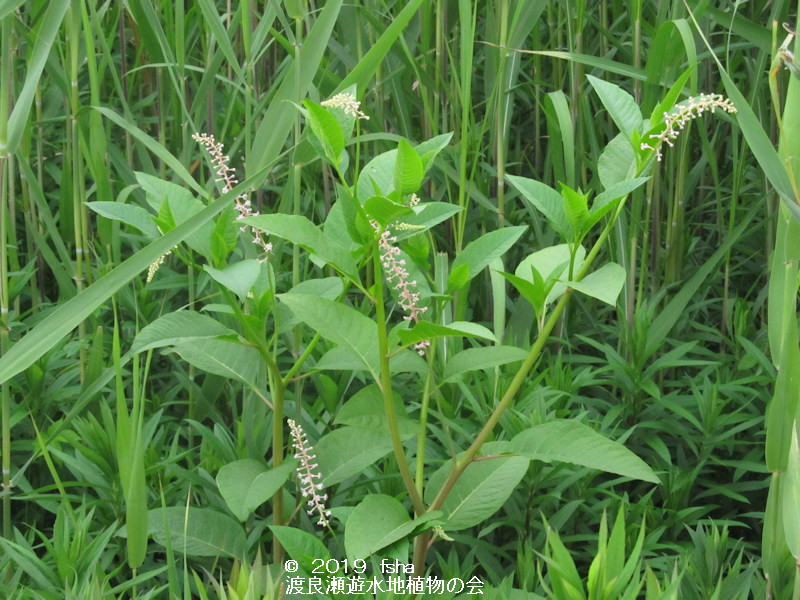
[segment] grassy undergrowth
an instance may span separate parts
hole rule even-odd
[[[2,481],[0,595],[9,598],[275,598],[310,580],[380,575],[382,560],[399,560],[430,580],[473,582],[492,598],[800,599],[800,451],[796,431],[800,369],[796,308],[800,244],[797,187],[798,68],[793,61],[795,4],[616,0],[472,0],[99,3],[36,0],[0,3],[0,382]],[[670,118],[704,94],[721,94],[733,104],[689,120],[675,138],[664,137]],[[320,598],[410,598],[416,590],[385,584],[382,590],[340,588],[308,594]],[[469,589],[445,586],[426,598],[467,597]],[[343,92],[357,104],[330,102]]]

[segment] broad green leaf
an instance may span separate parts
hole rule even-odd
[[[364,205],[364,209],[368,216],[375,220],[382,225],[385,226],[407,215],[415,214],[411,207],[397,203],[383,196],[372,196],[365,201]]]
[[[414,148],[403,138],[401,138],[398,145],[393,177],[394,188],[402,197],[417,191],[421,185],[424,174],[422,161]]]
[[[150,349],[189,342],[199,339],[203,339],[235,334],[235,332],[210,317],[194,311],[180,310],[163,316],[143,328],[136,336],[131,346],[131,353],[137,353]]]
[[[569,236],[569,224],[563,206],[562,196],[557,191],[543,183],[527,178],[510,175],[506,175],[507,180],[519,191],[523,199],[530,203],[545,216],[555,230],[566,240]]]
[[[224,465],[217,474],[216,480],[220,493],[233,514],[241,521],[245,521],[253,511],[271,498],[291,475],[297,463],[297,460],[290,460],[275,468],[271,469],[261,462],[253,459],[242,459]]]
[[[474,323],[459,321],[450,323],[447,325],[440,325],[425,321],[419,321],[411,330],[398,330],[397,334],[404,345],[411,345],[421,341],[441,337],[476,337],[489,340],[493,342],[497,341],[493,333],[488,328]]]
[[[339,168],[341,155],[344,150],[345,144],[344,134],[341,126],[336,117],[323,107],[307,99],[302,102],[307,111],[306,115],[313,133],[320,142],[328,159],[335,168]]]
[[[314,446],[314,450],[324,486],[331,486],[355,475],[359,474],[392,451],[392,444],[391,439],[387,432],[350,426],[338,428],[323,436]]]
[[[634,131],[641,130],[643,118],[640,110],[633,96],[618,86],[590,75],[586,75],[619,130],[630,139]]]
[[[530,460],[523,456],[492,456],[473,461],[466,469],[454,486],[442,505],[445,521],[443,528],[448,531],[455,531],[478,525],[496,513],[504,504],[527,472]],[[433,474],[425,492],[426,501],[431,502],[436,496],[444,483],[452,468],[452,463],[447,463]]]
[[[401,231],[397,232],[396,237],[400,240],[419,234],[448,219],[455,214],[463,210],[463,208],[452,204],[440,202],[429,202],[413,207],[414,214],[403,218],[403,222],[416,226],[421,226],[424,228],[411,231]]]
[[[501,256],[516,243],[528,226],[515,226],[502,228],[485,234],[470,243],[457,255],[452,264],[451,272],[463,264],[469,266],[469,279],[474,278],[494,259]]]
[[[352,257],[346,249],[328,236],[307,218],[301,215],[271,214],[245,218],[240,221],[257,229],[284,239],[307,250],[324,261],[333,266],[353,280],[358,281],[358,270]]]
[[[567,280],[569,276],[570,248],[569,244],[561,244],[554,246],[548,247],[533,253],[521,261],[515,271],[515,275],[520,278],[535,283],[532,268],[540,275],[543,280],[545,289],[552,285],[546,299],[547,304],[551,303],[560,297],[566,290],[566,284],[562,282]],[[583,263],[586,254],[585,249],[581,246],[576,249],[574,267],[573,272],[577,272]]]
[[[441,381],[450,381],[467,372],[478,370],[490,369],[496,366],[524,360],[528,353],[520,348],[509,346],[496,345],[491,347],[473,348],[462,351],[451,358],[445,366]]]
[[[191,556],[205,556],[210,557],[227,556],[240,560],[246,559],[247,543],[244,528],[228,515],[209,508],[175,506],[171,507],[153,509],[148,512],[148,524],[149,532],[157,543],[164,546],[168,543],[174,551]]]
[[[567,283],[569,287],[600,300],[612,306],[616,305],[617,299],[624,285],[626,277],[625,269],[621,266],[615,263],[607,263],[597,270],[587,275],[579,282],[571,281]]]
[[[511,449],[532,460],[540,460],[545,462],[562,461],[653,483],[660,483],[659,479],[646,463],[622,445],[596,432],[586,425],[574,420],[557,420],[529,428],[514,437],[511,443]]]
[[[629,179],[613,184],[596,196],[592,205],[591,213],[595,213],[605,207],[609,202],[627,195],[648,181],[650,177],[640,177]]]
[[[598,160],[598,173],[600,181],[605,189],[609,189],[616,185],[629,180],[636,169],[636,159],[634,151],[629,140],[624,134],[620,133],[611,140],[602,151]]]
[[[359,428],[388,432],[387,418],[382,393],[376,384],[371,384],[361,389],[349,399],[345,403],[336,413],[334,423],[338,425],[351,425]],[[402,435],[414,435],[418,430],[418,424],[414,421],[409,419],[401,396],[398,394],[393,396],[395,405],[396,418]]]
[[[362,204],[369,198],[376,195],[389,196],[394,189],[394,172],[397,161],[398,150],[394,149],[378,155],[371,159],[364,167],[359,176],[356,189],[358,201]]]
[[[138,206],[117,202],[96,201],[92,202],[85,202],[86,206],[101,216],[114,220],[120,221],[138,229],[143,233],[152,239],[158,237],[160,234],[153,220],[153,215],[144,209]]]
[[[254,384],[262,363],[260,355],[255,348],[231,341],[216,339],[197,339],[190,342],[184,342],[175,346],[175,351],[185,360],[201,370],[228,378],[233,378],[250,385]]]
[[[442,134],[421,143],[415,147],[416,153],[421,157],[424,173],[429,170],[435,158],[449,143],[454,133],[450,133]]]
[[[235,294],[243,301],[251,290],[260,276],[263,265],[259,261],[252,259],[248,259],[234,263],[222,269],[216,269],[208,265],[204,265],[204,269],[215,281]]]
[[[370,494],[363,498],[351,513],[345,525],[345,548],[348,558],[352,560],[366,558],[389,545],[409,535],[415,528],[417,523],[410,518],[408,511],[399,501],[392,497],[381,494]]]
[[[525,299],[533,306],[538,317],[540,317],[545,307],[545,303],[547,291],[545,284],[535,267],[531,267],[531,278],[527,279],[522,278],[510,273],[500,272],[502,276],[509,280]]]
[[[188,190],[176,184],[141,172],[136,173],[137,180],[145,192],[147,202],[159,215],[165,199],[169,202],[169,209],[174,217],[174,222],[176,226],[202,211],[205,205]],[[211,255],[210,240],[214,230],[213,224],[207,223],[202,225],[198,232],[191,235],[187,238],[187,243],[190,247],[209,259]]]
[[[562,184],[562,188],[561,193],[563,200],[564,213],[575,237],[580,241],[583,235],[585,225],[589,217],[588,204],[588,195],[580,193]]]
[[[377,327],[373,321],[356,310],[338,302],[306,294],[286,293],[277,295],[281,302],[287,305],[297,318],[329,340],[351,350],[360,360],[363,365],[375,375],[379,370]]]
[[[278,540],[290,558],[297,561],[306,574],[312,574],[314,566],[314,561],[325,560],[331,558],[330,552],[318,538],[311,534],[296,528],[283,526],[269,526],[270,530]]]

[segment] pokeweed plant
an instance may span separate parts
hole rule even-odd
[[[626,448],[574,419],[555,420],[528,428],[509,440],[490,440],[499,421],[525,383],[575,291],[614,306],[626,280],[623,268],[614,262],[595,265],[630,192],[642,185],[681,115],[700,116],[695,107],[733,109],[720,98],[708,97],[676,103],[689,72],[678,80],[647,120],[631,96],[617,86],[589,76],[590,82],[620,131],[601,154],[597,196],[563,185],[559,191],[534,180],[506,175],[513,188],[546,218],[564,242],[530,253],[512,273],[500,272],[534,308],[539,329],[529,349],[505,344],[501,335],[477,323],[449,320],[448,303],[465,292],[467,284],[523,238],[526,226],[507,226],[470,241],[447,267],[443,293],[433,293],[429,284],[442,274],[429,272],[427,231],[458,213],[461,207],[420,198],[425,177],[452,136],[446,133],[416,145],[400,137],[396,148],[375,156],[360,170],[359,122],[368,117],[361,112],[353,87],[320,104],[307,100],[297,105],[308,126],[294,157],[298,161],[324,160],[338,177],[337,198],[320,227],[301,214],[255,214],[246,196],[238,196],[235,207],[185,240],[188,247],[208,261],[202,268],[209,283],[214,282],[226,303],[203,306],[217,318],[188,309],[166,314],[141,330],[131,346],[133,354],[165,346],[202,371],[239,381],[273,410],[272,466],[252,457],[233,461],[220,468],[215,481],[233,517],[247,523],[259,507],[273,498],[274,562],[280,562],[284,548],[307,575],[313,571],[313,559],[328,560],[331,552],[313,535],[291,525],[283,507],[283,488],[295,468],[300,474],[300,486],[320,524],[344,535],[344,552],[349,561],[362,560],[376,553],[405,558],[412,542],[414,575],[423,577],[427,553],[435,539],[449,540],[448,533],[478,525],[499,510],[525,475],[532,460],[568,462],[653,483],[660,480],[644,462]],[[522,362],[471,444],[429,474],[431,401],[438,389],[474,371]],[[324,371],[350,371],[365,384],[340,407],[337,399],[327,405],[335,428],[318,438],[312,454],[304,431],[319,431],[321,425],[300,402],[289,424],[299,460],[284,460],[285,390],[297,378],[317,376]],[[143,211],[124,217],[146,233],[168,232],[200,210],[190,193],[176,185],[140,173],[138,179],[156,216]],[[280,239],[306,251],[313,263],[328,270],[329,276],[307,279],[280,293],[269,254],[242,260],[233,259],[239,230],[251,232],[260,250],[281,252]],[[411,508],[393,495],[368,493],[354,506],[339,506],[325,489],[356,476],[391,453]],[[209,528],[231,533],[224,553],[243,560],[244,529],[225,514],[191,508],[192,535],[203,536]],[[224,195],[238,185],[219,142],[200,133],[194,138],[208,150]],[[280,338],[302,323],[315,333],[300,354],[290,357]],[[395,381],[410,374],[422,380],[415,392],[401,393]],[[401,306],[403,318],[391,325],[389,295]],[[192,265],[194,254],[174,248],[177,257]],[[184,507],[170,507],[168,517],[185,518]],[[409,415],[413,394],[417,394],[417,413]],[[460,349],[465,338],[473,339],[474,347]],[[348,146],[356,145],[352,166]],[[365,298],[359,311],[356,293]],[[149,522],[165,520],[154,513]]]

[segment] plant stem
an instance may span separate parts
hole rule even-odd
[[[384,305],[383,282],[383,275],[377,237],[373,244],[375,284],[375,297],[379,347],[380,369],[380,378],[379,385],[383,394],[386,415],[395,457],[402,478],[410,497],[416,514],[421,516],[425,511],[424,503],[412,477],[399,432],[393,398],[389,360],[388,337],[386,327],[386,318]]]

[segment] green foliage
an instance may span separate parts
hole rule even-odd
[[[791,22],[792,6],[739,3],[734,14],[700,2],[571,4],[524,0],[449,3],[285,2],[225,4],[204,0],[198,3],[3,3],[0,10],[0,450],[2,464],[0,596],[12,598],[274,598],[292,575],[307,581],[328,558],[342,576],[360,558],[374,576],[382,558],[414,564],[422,576],[482,580],[485,598],[526,598],[793,598],[798,588],[797,280],[796,140],[798,83],[789,34],[782,46],[762,22]],[[739,112],[691,120],[676,139],[663,137],[671,116],[692,97],[724,90]],[[190,137],[210,131],[228,150],[206,153]],[[290,439],[287,416],[304,428],[303,440]],[[763,200],[769,185],[777,191],[778,209]],[[314,501],[332,512],[324,528]],[[282,572],[287,559],[299,561],[297,573]],[[725,58],[725,70],[702,57]]]

